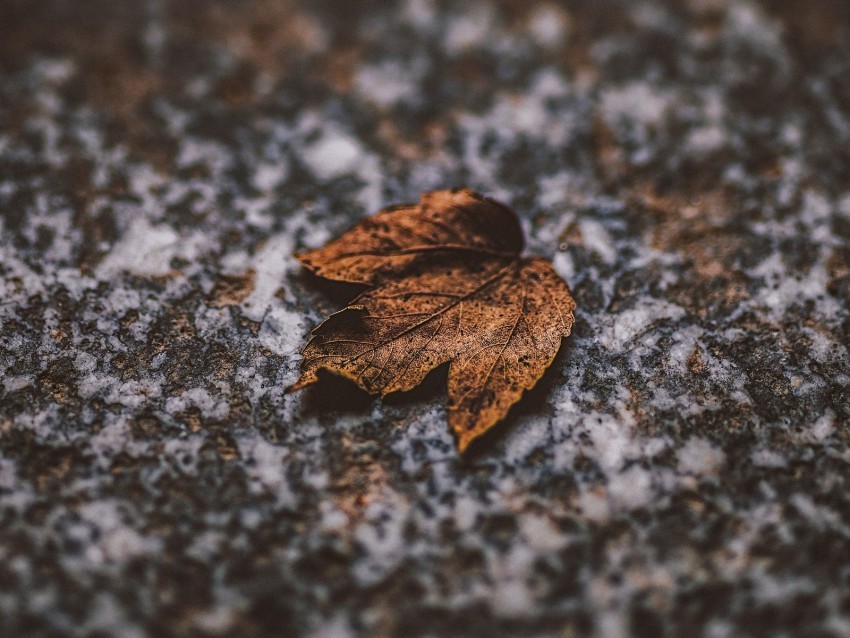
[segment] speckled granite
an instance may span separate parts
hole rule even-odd
[[[850,5],[840,0],[612,2],[256,1],[4,0],[0,16],[0,636],[22,636],[367,636],[850,637]],[[521,216],[532,252],[549,256],[579,303],[574,333],[543,381],[469,458],[459,460],[445,420],[440,374],[409,395],[374,401],[339,381],[286,397],[309,328],[351,294],[307,277],[290,256],[294,248],[315,247],[382,205],[415,200],[421,190],[468,185],[512,204]]]

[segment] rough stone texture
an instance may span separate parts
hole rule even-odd
[[[85,0],[1,0],[0,5],[0,635],[7,636],[581,636],[849,636],[850,617],[850,6],[843,0],[555,2]],[[463,184],[504,200],[519,211],[533,251],[548,257],[571,285],[578,304],[576,330],[541,383],[469,458],[459,459],[446,423],[440,374],[413,393],[376,402],[336,380],[291,397],[281,391],[297,377],[298,351],[312,326],[351,294],[306,277],[291,256],[293,249],[317,246],[382,205],[416,200],[420,191]]]

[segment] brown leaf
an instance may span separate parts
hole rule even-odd
[[[401,272],[414,262],[458,254],[515,258],[523,248],[522,232],[514,213],[504,205],[466,189],[436,191],[422,194],[419,204],[392,207],[364,220],[354,228],[320,249],[298,255],[298,259],[315,274],[328,279],[356,283],[375,284]]]
[[[462,453],[472,441],[502,419],[514,403],[537,382],[558,351],[562,339],[570,334],[575,305],[567,286],[547,262],[539,258],[520,258],[523,237],[515,214],[505,206],[467,190],[424,193],[418,205],[391,208],[369,218],[322,249],[297,256],[312,272],[328,278],[373,285],[343,310],[331,316],[315,330],[303,353],[302,376],[289,390],[294,391],[317,381],[320,369],[348,378],[373,395],[413,389],[436,367],[450,362],[448,385],[448,417]]]

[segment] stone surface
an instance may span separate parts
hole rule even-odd
[[[6,0],[0,4],[0,633],[4,636],[596,636],[850,636],[850,81],[850,6],[839,0],[613,2],[255,1]],[[445,418],[440,374],[410,394],[376,402],[338,381],[289,397],[282,390],[297,377],[298,350],[313,325],[352,294],[306,277],[291,256],[293,249],[315,247],[383,205],[416,200],[420,191],[462,185],[505,200],[519,212],[532,250],[549,258],[571,285],[578,304],[576,328],[550,371],[496,432],[466,459],[458,458]]]

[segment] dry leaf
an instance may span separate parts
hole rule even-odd
[[[436,191],[422,194],[419,204],[392,207],[364,220],[355,227],[321,249],[297,255],[298,259],[316,275],[333,280],[367,284],[380,284],[389,277],[403,272],[408,266],[417,261],[433,261],[454,255],[516,259],[523,247],[522,232],[515,214],[506,206],[465,189]]]
[[[289,390],[295,391],[318,380],[318,372],[324,369],[350,379],[370,394],[383,394],[415,388],[432,369],[450,361],[448,384],[448,418],[462,453],[472,441],[500,421],[525,390],[532,388],[557,354],[562,339],[570,334],[575,305],[568,288],[548,262],[539,258],[521,258],[522,233],[514,212],[502,204],[466,190],[425,192],[417,205],[396,207],[379,212],[321,249],[297,256],[308,269],[325,278],[368,284],[372,287],[316,328],[303,353],[302,376]]]

